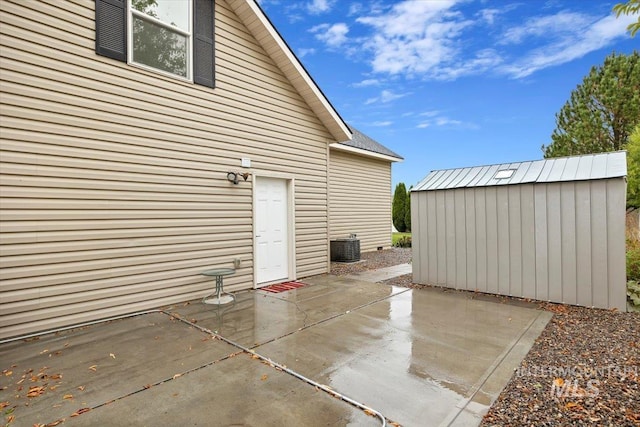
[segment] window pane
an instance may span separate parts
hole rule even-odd
[[[167,24],[175,26],[185,31],[190,31],[189,18],[189,0],[132,0],[132,7],[137,10],[162,21]]]
[[[187,78],[187,38],[181,35],[174,33],[167,29],[155,24],[134,16],[133,21],[133,61],[142,64]]]

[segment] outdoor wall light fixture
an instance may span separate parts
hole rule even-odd
[[[239,181],[239,177],[242,177],[246,182],[250,174],[248,173],[233,172],[229,172],[228,171],[227,176],[228,181],[232,182],[232,183],[237,185]]]

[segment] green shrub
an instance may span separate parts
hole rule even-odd
[[[634,215],[627,215],[626,232],[626,264],[627,280],[632,281],[640,282],[640,231],[638,228],[637,220]]]
[[[406,248],[410,248],[412,245],[412,240],[411,236],[401,236],[394,244],[395,247]]]
[[[627,248],[626,258],[627,274],[627,280],[634,281],[640,281],[640,247]]]

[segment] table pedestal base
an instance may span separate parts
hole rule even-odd
[[[221,295],[220,297],[216,296],[206,297],[203,299],[203,303],[207,304],[220,305],[226,304],[234,301],[235,299],[233,296],[229,295]]]

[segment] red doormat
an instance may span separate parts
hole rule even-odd
[[[277,293],[288,291],[306,286],[306,284],[301,282],[293,281],[285,282],[271,285],[260,288],[260,289],[268,292]]]

